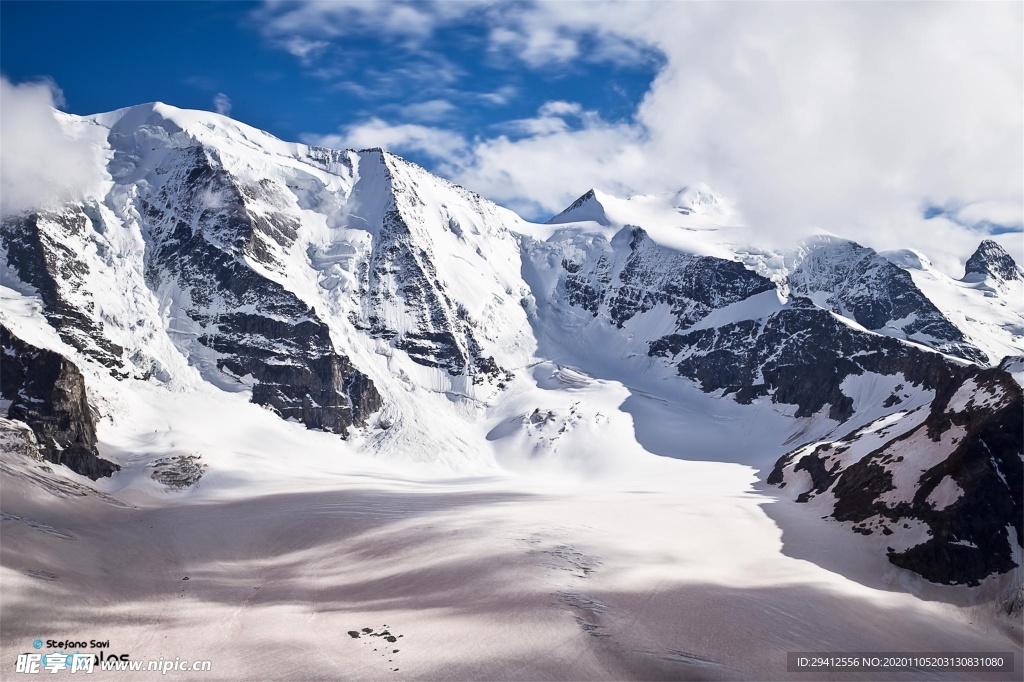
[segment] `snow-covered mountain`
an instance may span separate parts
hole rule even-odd
[[[967,262],[964,277],[955,279],[935,269],[925,255],[909,249],[881,254],[908,272],[917,288],[941,311],[942,315],[959,329],[969,344],[983,352],[986,357],[982,364],[997,365],[1004,357],[1021,355],[1024,344],[1024,311],[1019,301],[1024,300],[1024,279],[1018,266],[1003,248],[991,240],[984,240]]]
[[[105,160],[104,182],[75,202],[8,217],[3,222],[3,393],[7,430],[30,427],[40,455],[93,478],[123,475],[140,461],[125,445],[144,430],[143,408],[173,395],[214,397],[234,406],[244,400],[266,408],[266,417],[345,437],[354,449],[388,459],[440,462],[458,469],[556,467],[589,473],[606,466],[634,467],[648,453],[692,459],[728,459],[760,467],[795,500],[862,533],[907,526],[889,560],[936,582],[975,584],[1019,565],[1021,538],[1021,390],[1008,371],[995,367],[1008,355],[1023,355],[1021,271],[997,245],[984,241],[962,281],[950,280],[911,252],[882,254],[837,237],[809,240],[784,253],[759,248],[726,201],[700,185],[667,195],[620,199],[592,190],[545,225],[537,225],[383,150],[341,151],[290,143],[221,116],[149,104],[91,117],[64,117],[61,124],[77,138],[91,140]]]
[[[949,364],[935,367],[936,397],[929,405],[907,405],[837,439],[811,442],[780,458],[767,481],[791,492],[793,498],[840,521],[853,523],[854,532],[869,535],[877,532],[891,562],[916,572],[935,582],[976,584],[986,575],[1020,570],[1021,527],[1006,522],[1024,515],[1021,497],[1006,488],[1022,478],[1018,441],[1024,426],[1019,388],[1005,372],[991,369],[962,368]],[[1021,594],[1009,593],[1006,599],[1019,601]]]

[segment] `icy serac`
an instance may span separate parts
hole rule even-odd
[[[178,393],[236,392],[281,418],[357,440],[359,448],[384,457],[492,467],[504,443],[572,441],[574,427],[613,434],[605,404],[580,391],[565,409],[527,403],[555,399],[595,378],[678,407],[680,429],[699,435],[720,411],[744,415],[752,456],[783,492],[862,533],[899,533],[904,545],[889,552],[890,561],[938,582],[973,583],[1012,569],[1021,544],[1020,387],[998,363],[1024,352],[1019,267],[993,242],[983,242],[962,281],[945,278],[914,252],[881,254],[846,240],[823,236],[781,253],[756,247],[727,202],[705,187],[622,199],[591,190],[545,225],[537,225],[384,150],[341,151],[290,143],[221,116],[149,104],[91,117],[62,117],[69,134],[92,141],[105,158],[105,183],[77,201],[3,219],[4,416],[28,424],[44,456],[93,477],[113,474],[118,458],[104,451],[103,432],[133,408],[121,399],[119,387],[138,384]],[[675,456],[703,458],[712,434],[681,445]],[[609,441],[609,449],[645,443],[639,424],[627,443]],[[981,505],[986,523],[963,527]],[[111,425],[94,425],[88,403]],[[54,367],[47,384],[33,368]],[[912,545],[911,527],[928,531]]]

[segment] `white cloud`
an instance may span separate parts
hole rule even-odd
[[[437,0],[408,1],[404,0],[387,1],[381,0],[343,0],[296,2],[270,0],[254,13],[254,18],[261,26],[264,35],[274,39],[290,39],[296,36],[318,39],[369,33],[384,37],[396,37],[415,42],[429,37],[437,27],[458,19],[488,4],[488,0],[463,0],[456,2]]]
[[[420,152],[438,160],[450,160],[460,157],[465,151],[467,143],[461,135],[438,128],[415,124],[404,124],[392,125],[376,117],[363,122],[341,128],[338,133],[323,136],[309,135],[303,136],[303,142],[333,148],[343,149],[347,148],[358,149],[380,147],[396,153]]]
[[[381,69],[372,67],[356,69],[340,65],[313,68],[309,74],[328,83],[327,89],[350,92],[359,97],[377,101],[393,98],[409,98],[411,93],[423,97],[439,93],[450,94],[454,91],[449,87],[464,75],[461,68],[441,54],[419,54],[417,59],[408,61],[401,66]]]
[[[445,119],[456,111],[456,106],[447,100],[439,99],[434,99],[428,101],[406,105],[400,107],[405,117],[410,119],[424,121],[437,121]]]
[[[569,65],[576,60],[638,60],[653,52],[662,55],[661,69],[627,122],[608,123],[595,113],[550,107],[535,117],[508,122],[499,135],[475,140],[438,168],[485,195],[533,213],[554,212],[592,185],[620,194],[672,191],[697,180],[736,200],[750,223],[785,241],[810,231],[831,230],[880,249],[914,246],[929,254],[936,263],[954,264],[970,254],[982,234],[960,223],[983,210],[1020,215],[1024,201],[1024,15],[1020,3],[709,3],[563,2],[511,3],[481,7],[478,3],[392,2],[329,8],[333,2],[278,6],[272,32],[302,26],[309,36],[337,35],[371,25],[386,36],[424,41],[442,25],[477,20],[491,53],[538,70]],[[347,131],[394,135],[399,143],[440,152],[459,134],[439,127],[410,130],[375,119]],[[923,220],[920,209],[928,205],[973,207],[959,221]]]
[[[214,97],[213,102],[216,113],[226,116],[230,115],[232,107],[232,101],[224,92],[218,92]]]
[[[540,106],[537,113],[542,117],[559,116],[578,115],[582,113],[582,107],[579,103],[563,101],[549,101]]]
[[[495,51],[504,55],[514,54],[532,67],[541,67],[552,63],[567,62],[579,56],[580,50],[577,41],[556,28],[539,22],[531,22],[525,25],[520,24],[514,28],[500,26],[493,29],[490,34],[491,47]]]
[[[574,119],[585,127],[593,127],[601,124],[600,118],[596,112],[584,111],[580,103],[561,101],[550,101],[541,105],[537,111],[537,115],[533,117],[514,120],[495,126],[499,129],[521,136],[528,136],[537,137],[548,136],[569,131],[572,127],[567,119]]]
[[[1003,201],[984,201],[970,204],[959,209],[956,214],[957,222],[967,225],[990,223],[1008,227],[1019,227],[1024,226],[1024,208],[1018,203]]]
[[[96,170],[101,165],[93,147],[86,142],[69,138],[57,121],[54,107],[63,103],[62,93],[51,81],[13,84],[4,77],[0,77],[0,211],[3,215],[41,208],[52,208],[80,196],[85,189],[100,179]]]
[[[630,45],[644,44],[662,52],[666,61],[629,123],[610,125],[592,117],[579,126],[513,141],[502,137],[479,142],[456,178],[482,193],[510,203],[529,201],[552,213],[590,186],[637,192],[670,191],[698,179],[738,201],[750,223],[786,240],[807,231],[831,230],[880,248],[916,246],[947,265],[970,254],[981,235],[965,227],[922,220],[919,210],[927,204],[998,202],[1019,207],[1024,203],[1024,82],[1021,6],[1009,4],[887,3],[565,3],[537,4],[533,22],[609,44],[617,38]]]
[[[491,105],[502,106],[509,103],[518,94],[518,90],[515,86],[509,85],[504,85],[491,92],[478,93],[479,99]]]
[[[315,56],[323,51],[330,44],[326,41],[322,40],[311,40],[296,35],[281,39],[278,43],[285,51],[297,57],[305,63],[309,63]]]

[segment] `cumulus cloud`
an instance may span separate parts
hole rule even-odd
[[[461,135],[438,128],[416,124],[404,124],[392,125],[376,117],[360,123],[342,127],[338,133],[320,136],[312,135],[302,136],[305,143],[340,149],[350,148],[357,149],[380,147],[396,153],[418,152],[437,160],[452,160],[461,156],[466,150],[467,142]]]
[[[813,231],[833,231],[878,248],[918,247],[947,270],[956,270],[984,234],[985,220],[974,215],[1020,216],[1024,202],[1024,8],[1018,3],[726,3],[539,2],[502,4],[481,9],[489,51],[534,69],[551,69],[580,59],[630,61],[652,51],[662,56],[661,68],[629,120],[614,123],[553,103],[533,118],[514,121],[468,143],[457,131],[438,127],[411,130],[376,118],[347,130],[373,133],[386,145],[384,136],[437,153],[456,142],[459,152],[436,167],[463,184],[534,216],[555,212],[591,185],[619,194],[667,192],[700,180],[734,200],[749,223],[761,229],[768,240],[788,241]],[[349,11],[357,24],[372,21],[387,35],[427,40],[439,26],[472,19],[476,3],[383,3],[387,8],[326,10],[327,3],[290,5],[273,30],[332,13],[324,32],[345,30],[339,16]],[[965,206],[963,219],[923,218],[926,206]],[[397,21],[400,6],[416,10],[416,22]]]
[[[232,101],[224,92],[218,92],[214,97],[213,102],[216,113],[226,116],[230,115],[232,107]]]
[[[0,211],[4,215],[42,208],[55,208],[65,201],[75,199],[100,178],[101,163],[94,148],[87,142],[69,137],[57,121],[55,107],[63,104],[62,92],[50,81],[13,84],[5,77],[0,77]]]
[[[826,3],[608,4],[546,3],[532,9],[550,26],[562,27],[566,34],[649,44],[665,54],[665,64],[638,107],[633,122],[613,126],[594,119],[577,128],[514,141],[500,138],[481,141],[458,174],[461,181],[507,202],[531,198],[552,212],[590,185],[640,192],[669,191],[698,178],[737,200],[749,222],[784,240],[812,231],[831,230],[881,248],[917,246],[949,269],[969,254],[982,235],[964,226],[923,219],[922,206],[953,201],[979,206],[1014,206],[1019,216],[1024,184],[1024,104],[1020,5]],[[565,187],[565,168],[577,174],[575,187]]]

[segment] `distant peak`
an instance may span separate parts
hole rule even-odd
[[[547,221],[548,224],[556,224],[580,221],[594,221],[604,225],[608,225],[608,220],[600,201],[599,193],[594,189],[590,189],[578,198],[565,209]]]
[[[1023,280],[1024,276],[1016,263],[1007,251],[993,240],[984,239],[966,263],[964,281],[980,281],[990,277],[1002,281]]]
[[[716,207],[721,206],[723,202],[720,197],[716,194],[706,185],[702,183],[686,186],[674,194],[671,202],[674,207],[693,210],[703,207]]]
[[[580,207],[589,201],[593,200],[597,200],[597,191],[592,188],[586,192],[575,200],[572,204],[562,211],[562,213],[568,212]]]
[[[879,254],[895,265],[905,270],[924,270],[932,266],[929,259],[919,251],[912,249],[901,249],[882,252]]]
[[[844,237],[840,237],[833,234],[820,233],[811,235],[803,239],[799,243],[799,248],[809,251],[822,250],[830,249],[843,252],[868,250],[858,243],[850,239]]]

